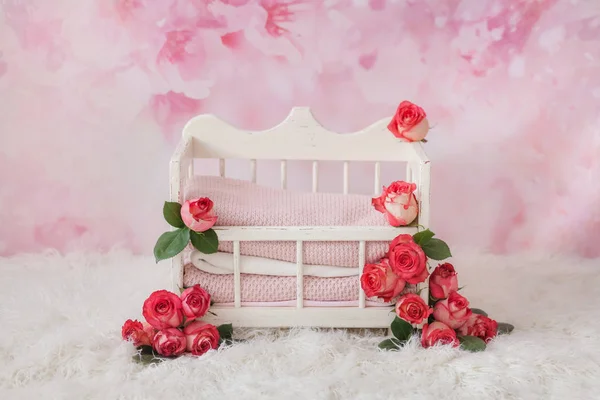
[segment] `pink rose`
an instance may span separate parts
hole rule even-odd
[[[436,320],[444,323],[454,329],[457,329],[464,325],[471,316],[472,312],[468,307],[469,303],[468,300],[457,292],[451,292],[447,299],[438,301],[434,306],[433,316]]]
[[[186,339],[184,333],[180,330],[176,328],[167,328],[158,331],[153,339],[153,348],[161,355],[166,357],[182,355],[186,349]]]
[[[186,339],[186,347],[188,351],[197,356],[201,355],[207,352],[211,349],[217,349],[219,345],[220,335],[217,328],[213,325],[202,321],[194,321],[185,327],[183,332],[184,332]]]
[[[392,270],[387,259],[384,258],[380,260],[378,264],[366,264],[365,266],[360,280],[362,289],[364,290],[367,297],[381,297],[385,302],[389,302],[393,298],[400,294],[404,290],[405,282],[396,275]]]
[[[163,329],[171,327],[178,327],[183,321],[183,317],[182,304],[179,296],[171,292],[164,290],[160,290],[152,293],[145,301],[143,305],[142,314],[150,325],[157,329]]]
[[[428,132],[429,128],[429,124],[426,118],[426,114],[422,108],[408,101],[403,101],[398,107],[396,113],[387,128],[397,137],[409,142],[420,141],[424,139]]]
[[[144,343],[142,344],[152,346],[152,342],[157,330],[148,323],[146,322],[142,322],[143,328],[143,333],[140,333],[140,335],[145,335],[149,339],[144,339]]]
[[[384,185],[381,196],[372,199],[372,204],[378,212],[384,213],[389,223],[394,227],[405,226],[414,221],[418,213],[418,206],[415,195],[413,193],[416,189],[416,184],[402,181],[395,181],[387,189]]]
[[[192,287],[185,289],[181,295],[182,307],[184,315],[189,319],[200,318],[206,314],[210,306],[210,294],[200,287],[201,286],[197,284]]]
[[[431,296],[436,299],[443,299],[447,298],[450,292],[454,292],[458,290],[458,285],[457,274],[452,264],[448,263],[444,263],[439,265],[438,265],[429,278],[429,288]]]
[[[122,337],[125,341],[129,340],[134,332],[139,330],[143,330],[143,326],[142,323],[137,320],[133,320],[129,319],[123,324],[121,334],[122,332]]]
[[[430,347],[438,343],[443,345],[450,344],[454,347],[458,347],[460,343],[457,338],[455,331],[444,323],[435,320],[433,323],[424,325],[422,330],[421,343],[424,348]]]
[[[486,343],[493,339],[497,334],[498,327],[498,323],[494,320],[483,315],[477,314],[472,313],[471,317],[466,321],[466,323],[459,328],[459,334],[464,335],[475,336],[480,338],[486,342]]]
[[[433,311],[419,295],[412,293],[404,295],[397,301],[395,310],[398,317],[412,324],[419,324],[426,320]]]
[[[404,280],[408,283],[415,284],[420,283],[425,281],[429,274],[427,270],[427,259],[424,252],[419,245],[415,243],[412,236],[408,234],[401,234],[396,237],[390,245],[387,257],[393,271],[399,278]]]
[[[128,319],[124,324],[121,331],[123,340],[132,341],[134,346],[136,347],[144,345],[151,345],[151,341],[153,336],[153,331],[149,330],[140,321]]]
[[[217,216],[214,215],[213,208],[213,202],[208,198],[204,197],[196,200],[189,200],[184,203],[181,208],[181,216],[184,223],[190,230],[197,232],[203,232],[213,227],[217,220]]]

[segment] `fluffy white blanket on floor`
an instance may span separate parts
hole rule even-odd
[[[240,255],[240,273],[277,276],[296,276],[297,272],[297,264],[290,262],[260,257]],[[194,266],[203,271],[214,274],[233,274],[234,269],[233,262],[233,254],[229,253],[219,252],[211,254],[204,254],[198,251],[194,250],[189,257]],[[358,275],[358,268],[341,267],[321,265],[303,265],[304,275],[320,277],[344,277]]]
[[[600,320],[597,308],[600,303],[600,260],[523,256],[501,257],[469,254],[453,249],[457,256],[452,260],[459,272],[460,283],[473,306],[484,309],[499,320],[512,322],[517,328],[512,335],[499,337],[483,353],[470,353],[444,347],[425,350],[413,343],[399,352],[381,352],[375,346],[382,339],[373,333],[363,336],[342,330],[236,331],[236,335],[250,340],[211,353],[201,358],[183,358],[148,367],[132,363],[133,348],[120,340],[120,329],[124,319],[141,317],[141,304],[151,291],[168,287],[170,274],[169,263],[165,261],[156,265],[151,257],[138,257],[116,252],[106,255],[24,255],[0,260],[0,399],[116,399],[283,399],[446,399],[596,399],[600,390]]]

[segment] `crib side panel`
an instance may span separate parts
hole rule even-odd
[[[400,228],[380,227],[218,227],[219,239],[234,242],[234,307],[219,309],[219,317],[240,326],[272,327],[295,326],[365,327],[387,327],[392,316],[388,309],[382,310],[365,309],[365,293],[359,289],[359,306],[341,311],[340,308],[324,309],[304,308],[302,295],[304,268],[302,257],[297,258],[297,306],[285,309],[248,307],[241,307],[240,279],[240,242],[248,240],[281,240],[296,241],[299,255],[304,241],[317,240],[327,241],[344,240],[357,241],[363,250],[357,264],[360,272],[364,263],[364,246],[367,241],[390,240],[400,233],[412,233],[429,227],[430,163],[421,143],[407,143],[395,138],[387,128],[388,120],[381,120],[360,131],[352,133],[335,133],[326,129],[313,117],[308,108],[298,107],[280,124],[269,130],[258,132],[240,130],[212,115],[203,115],[194,118],[185,126],[181,142],[171,161],[171,201],[182,201],[181,194],[187,178],[194,175],[192,158],[219,159],[219,176],[226,176],[226,160],[235,159],[250,160],[250,179],[255,183],[257,178],[257,160],[280,160],[281,188],[287,189],[288,160],[312,161],[312,191],[317,192],[319,185],[319,166],[322,161],[336,161],[342,163],[343,194],[349,194],[349,162],[369,162],[374,164],[373,191],[377,196],[381,191],[382,182],[381,162],[406,162],[406,176],[401,172],[397,177],[417,184],[417,195],[419,202],[418,228],[413,226]],[[173,259],[174,282],[176,287],[183,287],[182,266],[184,260],[179,256]],[[424,300],[428,300],[427,286],[419,285]]]

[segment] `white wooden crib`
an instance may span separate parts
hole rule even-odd
[[[295,107],[283,122],[269,130],[256,132],[240,130],[212,115],[202,115],[195,117],[188,122],[170,163],[170,185],[171,201],[181,202],[186,181],[195,174],[193,160],[199,158],[219,159],[219,174],[225,177],[225,159],[250,159],[251,179],[256,183],[257,171],[257,160],[281,160],[281,187],[287,188],[287,160],[312,160],[312,191],[318,191],[319,161],[343,161],[343,193],[347,195],[349,188],[349,161],[373,161],[374,193],[378,196],[382,191],[381,162],[397,162],[403,167],[395,179],[416,182],[419,205],[418,223],[421,229],[428,229],[430,220],[430,162],[421,143],[406,143],[396,138],[386,129],[390,119],[381,120],[358,132],[341,134],[327,130],[315,120],[308,107]],[[297,326],[359,328],[387,328],[394,316],[389,307],[365,307],[365,293],[359,288],[358,307],[305,307],[303,296],[303,257],[302,246],[305,241],[355,241],[360,250],[357,264],[359,280],[365,261],[365,246],[367,241],[390,241],[401,233],[416,234],[417,227],[344,227],[328,226],[296,227],[277,226],[214,227],[221,241],[233,241],[234,293],[234,307],[222,307],[215,305],[210,309],[217,315],[208,315],[204,318],[213,324],[231,323],[236,327],[290,327]],[[295,307],[249,307],[241,305],[240,280],[240,241],[293,241],[297,243],[297,301]],[[172,259],[173,281],[175,289],[183,287],[184,256],[180,254]],[[424,286],[421,295],[427,302],[429,293]]]

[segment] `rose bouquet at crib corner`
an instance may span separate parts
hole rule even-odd
[[[365,265],[361,277],[361,286],[367,296],[380,298],[386,302],[394,302],[396,316],[391,324],[392,337],[378,344],[381,349],[396,350],[402,346],[414,335],[420,337],[421,345],[426,348],[436,345],[449,345],[471,351],[482,351],[498,334],[509,333],[515,328],[510,324],[497,322],[480,309],[470,307],[469,301],[459,293],[457,274],[452,264],[448,262],[440,263],[430,272],[429,260],[442,261],[452,256],[448,245],[427,228],[415,234],[400,234],[391,242],[386,256],[376,263]],[[372,206],[384,215],[390,225],[395,227],[410,226],[418,216],[418,203],[415,195],[416,183],[397,181],[384,188],[380,196],[372,199]],[[387,128],[399,139],[410,142],[424,141],[429,128],[424,109],[403,100]],[[429,295],[426,300],[419,293],[403,293],[407,284],[415,285],[428,282]]]
[[[442,261],[452,256],[448,245],[436,237],[432,231],[426,229],[414,234],[400,234],[391,242],[387,255],[376,263],[365,265],[361,277],[361,286],[367,296],[381,298],[386,302],[395,301],[394,309],[396,316],[391,324],[391,330],[394,337],[380,343],[379,348],[390,350],[397,349],[407,342],[412,335],[419,335],[422,347],[427,348],[437,344],[460,346],[465,350],[480,351],[498,334],[511,332],[515,327],[506,323],[499,323],[491,318],[482,310],[470,307],[469,301],[459,293],[457,274],[453,265],[447,262],[441,263],[430,273],[429,260]],[[383,214],[391,225],[396,227],[409,225],[418,216],[417,202],[413,192],[416,188],[415,184],[397,180],[388,187],[384,187],[381,196],[372,199],[372,205]],[[419,293],[403,293],[407,284],[417,285],[428,281],[429,298],[425,300]]]
[[[135,361],[152,362],[188,354],[200,356],[212,349],[217,349],[223,342],[232,342],[232,324],[216,326],[201,320],[206,314],[210,313],[211,295],[199,285],[187,288],[180,288],[181,295],[165,290],[154,291],[143,303],[142,312],[145,322],[128,319],[122,327],[122,338],[133,343],[138,350]],[[217,219],[213,209],[214,204],[208,197],[186,201],[183,205],[176,202],[164,202],[163,215],[167,223],[175,229],[161,235],[157,241],[154,250],[156,262],[176,256],[190,243],[203,253],[215,253],[218,247],[218,236],[212,228]]]
[[[179,295],[166,290],[159,290],[152,293],[143,303],[142,312],[145,322],[129,319],[123,324],[121,332],[123,340],[130,341],[138,350],[138,354],[133,358],[137,361],[146,362],[153,362],[169,358],[173,358],[186,354],[200,356],[212,349],[217,349],[221,344],[232,340],[232,324],[226,324],[215,326],[200,319],[209,312],[211,302],[209,294],[198,285],[186,289]]]

